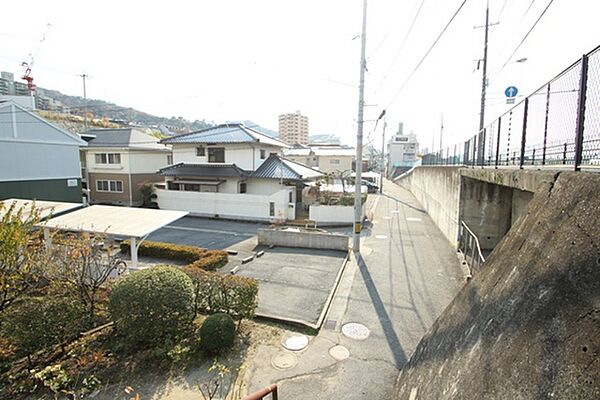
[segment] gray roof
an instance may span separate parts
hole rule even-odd
[[[251,173],[238,167],[234,164],[216,163],[207,164],[207,163],[198,164],[184,163],[179,163],[159,169],[158,173],[163,176],[184,177],[247,177]]]
[[[323,173],[319,171],[304,165],[272,154],[268,159],[264,161],[258,169],[252,173],[251,177],[256,178],[275,179],[298,180],[304,180],[317,178],[323,175]]]
[[[160,142],[166,144],[193,144],[226,143],[262,143],[268,145],[279,147],[287,147],[287,145],[256,130],[246,126],[242,123],[234,123],[232,124],[223,124],[198,131],[187,133],[164,139]]]
[[[132,149],[147,150],[170,151],[169,148],[164,145],[159,143],[159,139],[134,128],[125,128],[121,129],[95,129],[85,132],[85,135],[96,136],[88,142],[88,147],[123,147]]]

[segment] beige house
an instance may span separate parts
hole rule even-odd
[[[307,146],[285,150],[284,154],[286,158],[306,165],[310,167],[316,168],[322,172],[327,174],[349,172],[353,170],[356,151],[354,148],[343,147],[338,145],[333,146]]]
[[[158,182],[164,180],[156,171],[172,163],[171,151],[169,147],[159,143],[157,138],[134,128],[123,129],[101,129],[87,131],[83,137],[89,140],[88,147],[84,149],[84,162],[83,171],[88,189],[89,203],[134,206],[141,205],[143,200],[140,189],[143,184]]]

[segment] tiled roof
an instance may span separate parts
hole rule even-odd
[[[236,123],[232,124],[223,124],[198,131],[179,135],[162,140],[161,143],[168,144],[192,144],[225,143],[261,143],[278,147],[287,147],[287,145],[256,130],[246,126],[242,123]]]
[[[272,154],[257,170],[252,173],[251,177],[255,178],[276,179],[299,180],[303,180],[317,178],[324,174],[319,171],[311,168],[304,165]]]
[[[132,149],[147,150],[169,151],[168,147],[160,143],[156,137],[145,133],[134,128],[125,128],[121,129],[98,129],[88,130],[83,134],[95,137],[88,142],[88,147],[124,147]]]
[[[184,177],[188,176],[201,177],[247,177],[251,173],[238,167],[234,164],[215,163],[205,164],[207,163],[200,164],[178,163],[179,164],[172,165],[162,168],[158,172],[159,174],[165,176]]]

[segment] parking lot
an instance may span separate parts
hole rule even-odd
[[[219,271],[228,274],[234,267],[239,266],[238,275],[251,277],[260,281],[258,315],[283,320],[301,323],[308,326],[316,326],[337,278],[346,256],[346,252],[325,250],[276,247],[271,249],[257,246],[255,237],[259,228],[268,228],[266,224],[229,221],[192,217],[185,217],[149,235],[148,240],[178,244],[191,245],[212,249],[225,249],[236,250],[239,254],[230,256],[230,262]],[[251,262],[243,264],[241,260],[261,250],[265,252],[262,257],[254,258]],[[331,231],[345,233],[352,228],[336,228]]]

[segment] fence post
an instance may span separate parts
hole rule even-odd
[[[501,122],[502,118],[500,117],[498,120],[498,126],[497,139],[496,148],[495,165],[496,170],[498,167],[499,158],[500,150],[500,142],[501,126]]]
[[[524,106],[523,123],[521,143],[520,159],[519,164],[520,169],[523,169],[525,154],[526,140],[527,124],[528,110],[528,106],[529,98],[525,98]]]
[[[547,87],[546,104],[545,114],[544,133],[543,148],[542,161],[542,165],[545,165],[546,157],[547,136],[548,130],[549,113],[550,97],[551,83],[548,83]]]
[[[583,54],[581,61],[581,73],[579,90],[579,94],[577,115],[576,130],[575,153],[575,171],[579,171],[581,169],[583,146],[584,130],[585,110],[588,70],[588,56]]]

